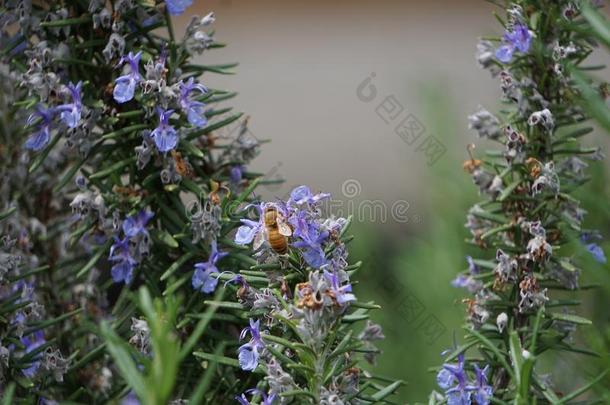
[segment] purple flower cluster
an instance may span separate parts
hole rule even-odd
[[[122,228],[124,236],[122,240],[118,236],[113,237],[115,241],[110,250],[109,260],[114,263],[111,270],[113,281],[117,283],[122,282],[126,284],[130,284],[133,278],[133,271],[143,256],[148,255],[149,235],[146,226],[149,221],[155,214],[144,209],[132,216],[128,217],[123,221]]]
[[[318,269],[328,263],[325,253],[325,248],[331,241],[331,232],[339,232],[344,222],[338,221],[322,221],[319,206],[320,202],[331,196],[325,193],[313,194],[307,186],[299,186],[292,191],[287,202],[282,201],[267,203],[262,203],[255,206],[259,214],[259,220],[255,221],[247,219],[241,219],[243,225],[239,228],[235,237],[235,243],[242,245],[246,245],[254,241],[253,247],[256,251],[262,246],[268,237],[264,221],[264,212],[268,209],[273,209],[277,211],[279,229],[290,229],[286,232],[291,238],[291,246],[298,249],[306,263],[313,268]]]
[[[440,388],[444,390],[448,405],[469,405],[473,403],[480,405],[488,405],[493,395],[493,388],[488,384],[487,377],[489,366],[480,369],[477,364],[473,365],[475,377],[471,382],[469,379],[468,374],[465,368],[465,358],[463,353],[458,356],[458,363],[445,363],[437,375],[437,383]]]

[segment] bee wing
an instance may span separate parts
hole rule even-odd
[[[262,228],[256,235],[254,239],[253,246],[254,250],[258,250],[262,245],[266,238],[266,229]]]
[[[280,234],[284,236],[291,236],[292,234],[292,230],[289,225],[282,221],[278,221],[278,229]]]

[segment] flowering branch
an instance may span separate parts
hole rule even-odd
[[[594,130],[579,125],[589,117],[575,101],[580,92],[573,79],[592,50],[587,20],[582,17],[581,7],[588,9],[590,5],[567,1],[523,0],[506,4],[506,19],[499,18],[506,32],[496,43],[485,39],[478,44],[478,63],[499,80],[507,108],[500,119],[483,108],[469,117],[470,125],[481,137],[500,143],[504,150],[477,154],[472,144],[469,148],[470,158],[463,164],[486,199],[470,208],[466,225],[472,236],[470,243],[482,250],[482,258],[468,258],[468,270],[453,281],[453,286],[465,288],[475,296],[466,300],[469,325],[466,330],[466,343],[451,350],[437,377],[438,383],[444,394],[432,393],[431,403],[468,404],[505,403],[509,401],[520,404],[541,402],[562,403],[586,390],[596,381],[565,397],[554,390],[549,379],[535,372],[537,361],[544,353],[557,350],[580,352],[570,338],[576,326],[590,324],[588,320],[565,310],[557,312],[554,308],[570,305],[572,301],[562,299],[557,290],[579,290],[579,252],[587,251],[599,262],[606,263],[604,252],[596,243],[601,237],[597,231],[585,229],[582,225],[586,212],[571,194],[587,181],[587,162],[603,158],[598,148],[583,148],[578,139]],[[480,352],[480,357],[466,356],[473,348]]]

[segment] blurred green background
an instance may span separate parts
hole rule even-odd
[[[406,381],[398,403],[426,402],[430,391],[435,388],[435,375],[429,369],[442,363],[440,353],[460,337],[466,307],[460,301],[468,295],[449,286],[452,279],[466,267],[465,255],[476,253],[463,242],[468,235],[464,225],[468,208],[478,199],[478,191],[462,168],[468,142],[477,142],[477,153],[486,148],[467,127],[467,118],[480,104],[492,111],[499,110],[501,90],[498,81],[477,66],[474,56],[478,36],[499,34],[493,5],[483,0],[354,0],[291,2],[276,0],[214,0],[197,2],[188,12],[201,15],[215,10],[217,39],[228,44],[227,48],[201,56],[203,63],[240,62],[235,75],[203,77],[205,85],[238,91],[240,96],[230,102],[251,116],[250,127],[253,137],[273,140],[264,146],[253,168],[271,179],[285,178],[284,186],[263,188],[263,199],[284,195],[295,185],[308,184],[312,189],[331,192],[338,205],[333,208],[340,215],[366,201],[380,202],[387,208],[399,200],[408,203],[407,222],[368,217],[354,223],[351,258],[365,262],[355,290],[361,300],[375,300],[384,307],[374,318],[384,327],[387,339],[380,345],[384,351],[376,369],[382,374]],[[595,326],[582,328],[576,337],[582,346],[606,353],[610,351],[610,266],[600,265],[581,252],[583,262],[582,284],[596,283],[602,287],[578,293],[584,304],[574,310],[580,315],[594,319]],[[608,162],[591,164],[592,181],[579,195],[589,213],[585,223],[610,238],[610,192],[607,172]],[[555,384],[566,392],[610,365],[608,358],[566,355],[549,359],[537,371],[541,374],[553,368],[567,372],[556,374]],[[427,164],[426,155],[394,133],[395,123],[412,113],[425,129],[425,136],[434,135],[447,150],[433,166]],[[402,114],[392,123],[384,122],[381,103],[393,95]],[[377,93],[373,102],[358,97],[358,87],[370,76]],[[599,131],[587,141],[608,148],[610,138]],[[607,53],[594,54],[591,64],[608,62]],[[183,14],[177,21],[178,33],[191,17]],[[596,388],[610,387],[610,376]],[[605,250],[610,257],[610,244],[604,243]],[[600,74],[610,81],[609,71]]]
[[[435,122],[434,131],[448,148],[448,153],[426,172],[425,204],[427,208],[423,230],[388,235],[379,224],[362,224],[354,230],[355,238],[351,251],[355,259],[364,261],[365,266],[360,275],[357,294],[360,299],[373,299],[384,307],[376,313],[376,321],[385,326],[386,339],[380,346],[385,352],[379,359],[377,371],[385,375],[403,378],[408,385],[402,390],[401,398],[409,403],[426,402],[430,392],[435,388],[435,372],[430,368],[441,364],[441,351],[451,347],[454,338],[460,340],[466,305],[460,301],[468,295],[463,291],[451,287],[450,283],[457,273],[467,268],[465,256],[479,254],[478,249],[467,246],[464,242],[469,233],[464,227],[466,212],[478,199],[477,190],[466,173],[461,170],[461,164],[468,156],[464,144],[459,144],[452,135],[457,122],[452,106],[455,102],[444,95],[440,87],[431,86],[420,89],[421,98],[427,107],[427,122]],[[581,356],[566,353],[552,358],[546,358],[537,370],[540,375],[555,369],[553,381],[560,390],[568,392],[582,385],[610,366],[610,267],[596,262],[580,248],[577,255],[583,266],[581,285],[596,284],[598,288],[577,292],[582,305],[571,310],[594,321],[594,326],[584,326],[574,335],[582,347],[606,355],[601,357]],[[578,195],[589,212],[585,222],[587,227],[599,229],[607,238],[610,233],[610,191],[606,169],[603,163],[593,163],[590,168],[593,179]],[[597,394],[603,396],[605,403],[610,403],[610,377],[596,386]],[[604,135],[599,131],[589,143],[605,142]],[[418,309],[405,314],[404,305],[405,300]],[[441,326],[431,326],[429,320],[432,316]],[[604,250],[608,251],[610,243],[603,243]],[[484,150],[482,142],[477,149]]]

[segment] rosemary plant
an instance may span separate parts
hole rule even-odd
[[[599,376],[572,393],[562,394],[553,386],[553,375],[544,375],[536,370],[539,360],[553,353],[587,353],[570,338],[577,326],[591,324],[588,320],[567,309],[576,303],[561,290],[579,294],[579,254],[586,250],[599,262],[607,262],[604,253],[597,242],[602,237],[596,230],[583,227],[586,212],[574,195],[575,190],[586,182],[588,162],[603,159],[599,149],[581,146],[580,139],[594,130],[582,125],[590,116],[580,105],[582,96],[595,91],[587,82],[583,88],[582,70],[596,68],[584,62],[595,47],[589,18],[582,16],[597,12],[598,2],[524,0],[511,2],[493,2],[504,11],[497,17],[504,30],[502,38],[487,38],[478,43],[477,62],[497,79],[502,90],[505,107],[497,116],[483,108],[469,117],[470,126],[479,136],[500,144],[501,149],[482,153],[469,146],[470,157],[464,164],[484,199],[469,210],[466,226],[472,235],[469,243],[481,249],[481,258],[468,257],[468,269],[453,281],[454,286],[467,289],[474,297],[466,299],[468,319],[465,341],[445,353],[445,363],[437,373],[437,382],[443,393],[433,392],[429,403],[468,404],[509,403],[570,403],[604,376]]]
[[[235,64],[213,65],[196,64],[192,58],[220,46],[211,28],[216,16],[193,17],[180,39],[172,26],[172,16],[189,11],[190,0],[65,0],[59,1],[5,0],[0,5],[0,137],[0,223],[3,237],[0,267],[0,389],[6,404],[67,403],[178,404],[182,403],[347,404],[384,403],[400,384],[361,371],[360,359],[373,360],[378,351],[372,342],[384,338],[380,327],[368,321],[368,312],[378,306],[356,301],[349,281],[360,264],[348,264],[345,242],[349,219],[322,216],[320,205],[329,195],[312,193],[306,186],[296,188],[287,201],[263,202],[254,199],[254,189],[266,181],[246,167],[257,154],[261,142],[249,133],[246,119],[222,104],[236,93],[214,88],[211,73],[228,74]]]

